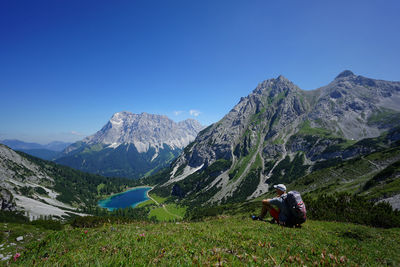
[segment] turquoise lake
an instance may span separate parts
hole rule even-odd
[[[145,201],[149,199],[147,196],[147,192],[152,188],[149,187],[145,187],[141,188],[135,188],[112,196],[106,199],[98,201],[98,205],[111,211],[115,209],[121,208],[134,207],[140,203]]]

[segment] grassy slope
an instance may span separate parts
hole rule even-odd
[[[52,266],[56,265],[100,266],[111,265],[159,265],[163,266],[178,265],[210,265],[221,264],[232,266],[253,265],[257,266],[288,265],[338,264],[349,265],[371,265],[400,264],[400,229],[381,229],[351,224],[313,221],[309,221],[300,229],[286,228],[258,221],[251,221],[246,215],[215,217],[199,222],[161,223],[140,222],[124,225],[115,225],[107,224],[99,228],[87,229],[68,229],[56,232],[50,231],[46,238],[31,243],[16,262],[19,266],[42,265]]]
[[[144,207],[148,206],[151,209],[147,218],[156,217],[158,221],[170,221],[179,220],[183,218],[185,214],[187,207],[183,207],[172,203],[165,203],[167,199],[168,198],[163,198],[154,194],[150,194],[151,197],[157,201],[160,205],[161,206],[157,206],[155,202],[151,199],[148,200],[139,204],[137,207]]]
[[[369,155],[344,162],[335,166],[315,171],[299,179],[288,185],[288,189],[290,190],[294,189],[303,192],[324,193],[345,192],[356,193],[374,198],[386,197],[400,192],[400,187],[398,179],[393,181],[389,184],[383,183],[375,185],[371,188],[365,191],[364,184],[381,171],[387,166],[400,159],[400,147],[396,147],[377,152]]]
[[[0,260],[5,257],[9,256],[14,256],[18,252],[23,251],[26,246],[44,238],[50,231],[31,225],[15,223],[0,223]],[[22,236],[23,236],[23,241],[16,241],[16,238]],[[0,261],[0,265],[4,264],[4,261]]]

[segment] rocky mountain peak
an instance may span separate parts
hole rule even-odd
[[[259,84],[250,96],[253,95],[263,95],[266,97],[272,98],[277,95],[282,93],[286,93],[286,94],[291,91],[299,91],[300,89],[288,79],[281,75],[276,78],[266,80]]]
[[[280,75],[275,79],[279,82],[290,82],[287,78],[282,75]]]
[[[179,122],[175,122],[164,115],[144,113],[136,114],[126,111],[113,114],[109,121],[105,124],[101,130],[81,141],[75,143],[66,148],[57,160],[58,163],[89,172],[110,176],[130,177],[137,178],[154,172],[170,163],[181,151],[186,146],[195,139],[198,133],[203,127],[198,121],[191,119]]]
[[[355,75],[352,71],[348,70],[346,70],[342,72],[337,76],[336,77],[335,79],[339,79],[344,78],[355,76]]]
[[[198,132],[199,131],[204,128],[197,120],[193,119],[186,119],[186,120],[178,122],[178,125],[182,127],[187,127],[185,128],[190,129]]]
[[[200,123],[192,119],[184,121],[180,123],[176,123],[164,115],[149,114],[144,112],[140,114],[136,114],[126,111],[122,111],[114,114],[106,125],[99,131],[95,134],[84,139],[83,142],[89,144],[104,144],[116,147],[122,144],[134,144],[137,149],[140,153],[145,152],[151,147],[157,150],[165,144],[173,148],[179,148],[181,149],[194,139],[199,131],[203,128]]]

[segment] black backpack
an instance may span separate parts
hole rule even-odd
[[[289,191],[285,199],[285,202],[291,216],[288,219],[289,224],[296,225],[303,224],[306,220],[306,208],[304,203],[299,192],[295,191]]]

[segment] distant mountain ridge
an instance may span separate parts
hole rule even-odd
[[[84,139],[82,142],[89,144],[96,144],[100,143],[110,145],[110,147],[116,147],[122,144],[133,144],[139,153],[147,152],[151,147],[157,150],[167,144],[172,149],[178,148],[182,149],[191,141],[195,138],[198,132],[202,127],[200,123],[193,119],[189,119],[176,123],[168,118],[167,116],[144,113],[138,114],[134,114],[126,111],[114,114],[108,123],[99,131],[95,134]]]
[[[75,143],[66,148],[56,162],[78,169],[107,176],[116,176],[136,178],[153,173],[160,168],[164,167],[177,157],[184,147],[194,140],[197,134],[203,127],[200,123],[193,119],[189,119],[177,123],[165,116],[145,113],[135,114],[126,111],[115,113],[102,129],[93,135],[87,137],[83,140]]]
[[[343,71],[328,85],[312,91],[304,91],[283,76],[262,82],[246,97],[242,97],[239,102],[224,118],[200,132],[195,141],[188,146],[172,166],[169,179],[159,187],[170,191],[174,195],[195,201],[217,203],[237,199],[251,199],[268,191],[270,185],[281,182],[289,183],[311,172],[316,165],[321,166],[325,162],[345,160],[373,152],[378,148],[363,140],[384,135],[390,130],[400,126],[400,82],[382,81],[355,75],[350,71]],[[389,145],[399,139],[398,132],[393,132],[389,140],[384,141]]]
[[[30,155],[43,159],[48,160],[52,160],[56,158],[59,154],[62,151],[72,143],[68,143],[70,142],[54,141],[44,145],[40,144],[31,142],[26,142],[14,139],[8,139],[4,140],[0,140],[0,143],[5,145],[15,150],[24,152]]]
[[[23,150],[40,149],[44,149],[59,152],[63,151],[65,148],[71,144],[70,142],[54,141],[47,144],[42,144],[31,142],[26,142],[15,139],[6,139],[4,140],[0,140],[0,144],[1,143],[15,150]]]

